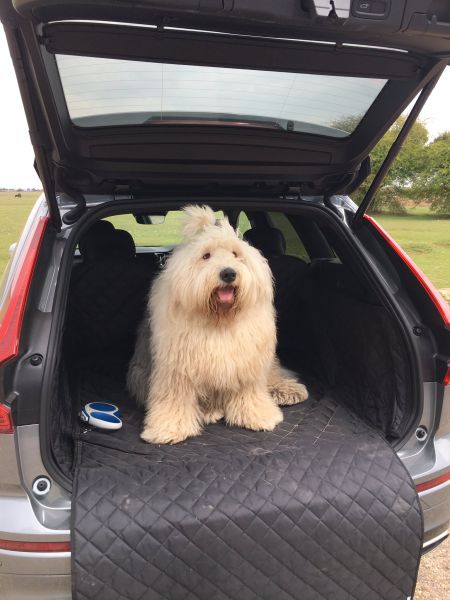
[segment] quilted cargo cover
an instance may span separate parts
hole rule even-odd
[[[219,424],[208,426],[202,436],[175,446],[153,446],[139,441],[142,414],[118,395],[108,399],[121,405],[124,415],[124,429],[113,433],[94,431],[81,432],[77,444],[73,500],[73,597],[77,600],[214,600],[322,600],[406,600],[414,591],[421,547],[422,519],[415,488],[400,460],[379,434],[334,401],[330,394],[317,395],[304,404],[284,409],[285,421],[272,433],[252,432]],[[89,389],[82,394],[87,402],[96,399],[95,390]]]

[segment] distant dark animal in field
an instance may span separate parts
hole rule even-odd
[[[18,193],[13,197],[17,198],[21,198],[22,196],[22,194],[20,193]]]

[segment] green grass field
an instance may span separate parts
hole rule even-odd
[[[22,198],[14,198],[14,192],[0,192],[0,278],[3,273],[9,258],[8,252],[10,245],[17,241],[32,208],[40,193],[35,193],[21,192]]]
[[[426,207],[422,206],[408,210],[408,216],[375,215],[375,219],[385,228],[439,289],[450,289],[450,219],[437,216],[429,212]]]
[[[429,213],[425,206],[408,210],[408,216],[377,215],[376,219],[398,242],[438,288],[450,290],[450,220]],[[2,274],[9,258],[8,253],[9,246],[17,240],[38,194],[22,192],[22,198],[15,198],[13,192],[0,192],[0,275]],[[131,232],[138,245],[165,245],[179,242],[180,214],[173,214],[168,217],[163,225],[150,226],[137,224],[133,217],[124,215],[111,218],[116,227],[126,229]]]

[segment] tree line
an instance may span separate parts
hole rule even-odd
[[[373,212],[389,212],[401,214],[406,212],[404,199],[409,199],[416,203],[423,202],[429,203],[431,211],[441,214],[450,215],[450,132],[443,133],[430,142],[430,135],[424,122],[417,121],[413,126],[400,152],[394,161],[381,186],[376,195],[372,208]],[[405,117],[400,117],[385,135],[380,140],[371,153],[372,173],[352,195],[352,199],[359,204],[368,188],[405,121]],[[340,129],[350,132],[355,128],[355,123],[350,123],[348,118],[338,124]]]

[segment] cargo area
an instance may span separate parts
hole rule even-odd
[[[284,421],[271,432],[255,432],[218,423],[205,426],[203,434],[176,445],[147,444],[140,439],[144,413],[126,389],[126,373],[151,284],[173,248],[177,211],[155,216],[123,215],[94,223],[80,237],[74,255],[59,365],[51,407],[52,452],[61,472],[72,481],[72,558],[73,590],[82,598],[240,598],[401,598],[413,594],[422,539],[422,518],[415,487],[394,448],[406,433],[414,412],[409,391],[410,365],[400,326],[368,284],[338,232],[323,219],[268,211],[224,211],[246,239],[266,256],[274,276],[278,337],[277,353],[283,365],[297,372],[310,391],[308,401],[283,409]],[[79,411],[87,402],[111,402],[120,408],[123,427],[114,433],[92,428],[79,420]],[[161,220],[169,227],[158,235]]]
[[[266,256],[274,275],[278,333],[278,354],[283,365],[295,371],[310,389],[312,398],[327,392],[336,403],[349,409],[378,431],[389,442],[396,443],[404,434],[414,409],[409,392],[409,365],[399,326],[365,281],[358,276],[345,244],[331,228],[303,217],[286,215],[279,212],[242,212],[230,212],[229,218],[244,231],[243,236]],[[53,450],[60,466],[68,476],[71,472],[74,444],[82,426],[77,413],[85,403],[94,401],[113,402],[142,418],[125,386],[126,370],[133,351],[138,324],[143,316],[149,287],[169,254],[171,246],[137,246],[129,231],[117,228],[125,217],[116,217],[115,224],[103,220],[92,225],[79,241],[73,264],[59,368],[58,387],[52,405]],[[141,224],[150,239],[160,239],[159,225]],[[179,216],[175,210],[167,216],[166,226]],[[121,436],[121,432],[108,434],[112,437]]]

